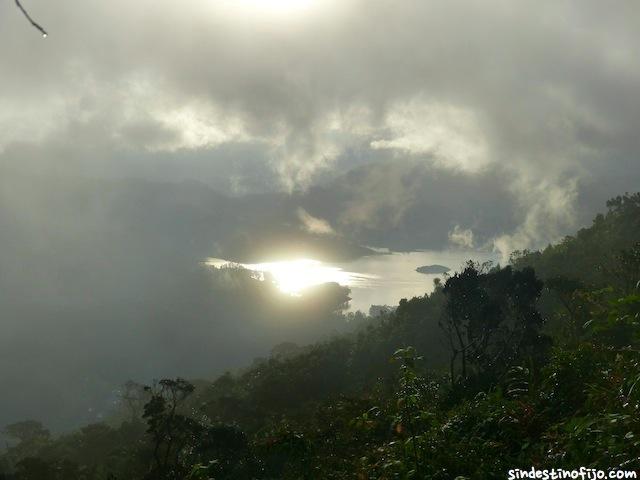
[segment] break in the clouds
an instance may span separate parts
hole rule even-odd
[[[391,163],[408,158],[473,176],[494,169],[502,173],[523,221],[515,231],[495,232],[495,246],[504,251],[549,241],[575,225],[577,197],[611,195],[637,185],[640,141],[636,131],[640,118],[640,7],[637,2],[553,1],[300,0],[86,1],[82,2],[31,0],[26,6],[51,35],[45,41],[31,29],[10,1],[0,4],[0,150],[3,164],[25,169],[95,175],[204,178],[237,194],[272,189],[297,190],[369,158]],[[364,179],[361,203],[350,204],[340,220],[371,224],[382,214],[394,219],[406,212],[421,181],[394,182],[384,186],[383,198],[373,198],[366,185],[381,185],[378,177]],[[467,236],[453,235],[466,244]]]

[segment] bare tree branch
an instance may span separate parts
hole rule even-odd
[[[15,2],[18,7],[31,24],[34,27],[42,33],[42,36],[46,38],[48,34],[45,29],[32,19],[28,13],[21,4],[19,0],[15,0]]]

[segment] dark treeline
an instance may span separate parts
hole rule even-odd
[[[640,469],[640,194],[625,195],[609,201],[607,214],[597,216],[592,226],[539,252],[516,252],[507,266],[469,264],[437,286],[432,294],[401,301],[396,310],[360,319],[359,329],[304,348],[292,343],[279,345],[268,359],[259,360],[243,371],[223,375],[211,382],[167,378],[146,387],[130,381],[122,387],[118,414],[106,421],[54,438],[43,424],[32,420],[7,425],[4,432],[13,440],[0,460],[4,480],[351,479],[432,478],[503,479],[510,468],[590,467]]]

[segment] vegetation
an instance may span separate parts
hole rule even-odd
[[[469,264],[425,296],[401,301],[396,310],[388,309],[366,319],[359,331],[306,347],[285,344],[247,370],[198,385],[182,379],[165,379],[149,387],[128,383],[122,394],[121,413],[116,419],[55,438],[39,422],[27,421],[7,426],[5,431],[15,441],[1,458],[4,480],[129,480],[280,479],[505,478],[509,468],[578,467],[640,469],[640,194],[622,196],[609,202],[607,214],[596,217],[592,226],[540,252],[517,252],[507,267]]]

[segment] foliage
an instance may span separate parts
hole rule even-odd
[[[544,322],[537,308],[536,303],[542,291],[542,282],[537,279],[532,269],[514,270],[510,267],[489,270],[489,265],[478,266],[470,261],[462,271],[455,274],[446,281],[443,291],[447,299],[444,315],[441,325],[450,347],[450,370],[451,382],[454,387],[468,387],[471,382],[477,383],[476,387],[485,388],[487,382],[494,382],[516,362],[525,360],[539,362],[545,353],[547,338],[539,332]],[[460,363],[459,374],[456,374],[456,363]]]

